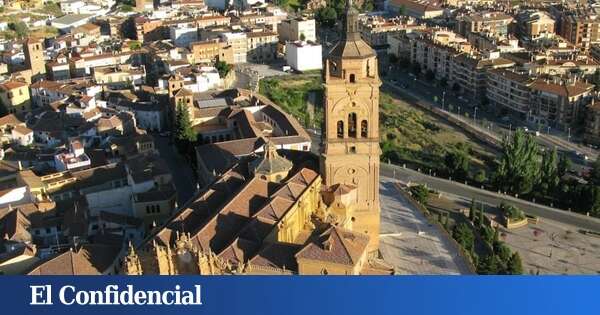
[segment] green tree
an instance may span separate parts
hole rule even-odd
[[[600,158],[599,158],[594,161],[594,162],[591,170],[589,176],[589,180],[592,184],[596,185],[600,185]]]
[[[501,212],[504,216],[509,218],[512,220],[520,220],[525,218],[525,215],[522,210],[512,205],[507,204],[503,202],[502,202],[499,207]]]
[[[119,8],[121,12],[132,12],[133,10],[133,6],[129,4],[122,4]]]
[[[559,178],[561,179],[570,171],[572,164],[572,163],[569,157],[565,154],[561,154],[559,160],[557,170]]]
[[[546,195],[553,194],[557,189],[559,184],[560,178],[558,170],[558,159],[556,147],[552,150],[546,150],[543,155],[542,159],[541,172],[541,193]]]
[[[197,136],[192,127],[189,113],[186,106],[180,102],[177,106],[176,110],[175,127],[175,132],[174,136],[178,147],[181,153],[187,152],[191,144],[196,141],[196,136]]]
[[[469,167],[469,157],[466,151],[459,149],[455,149],[450,151],[445,155],[444,162],[446,170],[450,176],[459,180],[463,180],[467,178]]]
[[[508,266],[512,257],[512,252],[509,247],[504,244],[504,243],[499,242],[494,244],[494,252],[498,258],[500,263],[504,266]]]
[[[43,9],[45,13],[48,13],[56,17],[60,17],[60,16],[64,15],[64,14],[61,9],[59,4],[51,2],[47,2],[44,5]]]
[[[140,42],[136,40],[133,40],[128,43],[129,50],[139,50],[141,48],[141,44]]]
[[[476,209],[475,203],[475,199],[473,198],[471,201],[471,202],[468,215],[470,221],[473,222],[474,222]]]
[[[217,61],[215,65],[215,67],[219,73],[219,76],[222,78],[226,77],[232,68],[232,66],[223,61]]]
[[[325,6],[327,7],[320,8],[315,15],[315,17],[316,21],[320,24],[328,27],[332,27],[336,24],[338,16],[336,9],[330,6]]]
[[[26,23],[22,21],[15,21],[17,22],[12,22],[8,24],[9,29],[13,30],[16,33],[17,37],[22,38],[27,36],[29,32],[29,30]]]
[[[513,253],[513,254],[508,262],[507,267],[507,273],[513,275],[518,275],[523,274],[523,269],[522,262],[520,256],[518,252]]]
[[[600,90],[600,69],[596,69],[596,70],[592,77],[592,83],[596,86],[594,87],[596,91]]]
[[[578,208],[585,212],[589,212],[592,216],[596,217],[600,217],[600,186],[588,184],[580,188],[580,197],[575,200],[579,200]]]
[[[486,173],[484,169],[480,169],[476,174],[474,180],[481,184],[484,184],[487,180],[487,178]]]
[[[494,227],[493,243],[496,244],[500,242],[499,235],[499,229],[497,226],[495,229]]]
[[[372,0],[365,0],[363,3],[362,8],[363,12],[370,12],[374,10],[375,8],[374,1]]]
[[[495,174],[495,184],[501,189],[510,193],[525,194],[531,192],[539,177],[539,162],[538,157],[539,149],[537,144],[532,136],[525,133],[522,129],[518,129],[514,134],[511,140],[507,138],[503,143],[502,154],[500,162]]]
[[[488,226],[485,226],[480,229],[480,233],[483,240],[489,247],[491,249],[493,245],[493,241],[494,233],[493,228]]]
[[[429,196],[429,191],[425,186],[421,185],[416,185],[411,187],[410,186],[410,191],[414,199],[418,202],[424,205],[426,203]]]
[[[468,252],[472,251],[474,248],[474,235],[472,229],[465,223],[461,223],[455,226],[452,233],[452,237]]]
[[[498,258],[494,255],[488,255],[480,260],[478,265],[477,267],[477,271],[479,274],[490,275],[494,275],[499,274],[500,268]]]

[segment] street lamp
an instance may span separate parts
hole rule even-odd
[[[570,142],[571,133],[571,129],[569,126],[568,131],[568,142]]]
[[[442,110],[444,110],[445,104],[445,96],[446,92],[444,90],[442,93]]]
[[[474,109],[474,115],[473,119],[475,124],[477,124],[476,121],[477,118],[476,117],[478,108],[477,105]]]
[[[458,106],[458,116],[460,116],[460,106]]]

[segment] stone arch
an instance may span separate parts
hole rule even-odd
[[[359,117],[370,117],[371,110],[370,109],[371,100],[367,99],[359,98],[351,98],[350,96],[346,96],[337,100],[331,108],[327,108],[328,112],[334,114],[334,117],[345,118],[350,111],[357,113]]]

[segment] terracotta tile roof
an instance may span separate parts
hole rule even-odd
[[[252,256],[254,256],[260,247],[260,245],[255,242],[241,238],[237,238],[217,256],[231,263],[235,264],[244,263],[248,261]]]
[[[592,90],[594,85],[590,84],[580,81],[578,81],[573,84],[568,83],[566,84],[558,84],[546,81],[542,79],[538,79],[533,83],[531,87],[532,89],[567,97],[577,96],[583,94]]]
[[[304,247],[301,251],[296,254],[296,259],[305,259],[319,261],[323,261],[353,266],[357,264],[359,260],[365,252],[370,238],[364,234],[351,231],[336,226],[332,226],[318,237],[318,238]]]
[[[22,135],[27,135],[34,132],[32,130],[24,126],[19,125],[15,125],[12,131],[15,132],[16,132]]]
[[[28,230],[31,224],[31,223],[26,216],[20,209],[16,208],[6,214],[0,218],[0,239],[6,238],[10,240],[21,241],[31,241],[31,236]]]
[[[10,125],[15,126],[20,124],[24,124],[24,122],[23,122],[13,114],[10,114],[0,117],[0,126]]]
[[[27,273],[29,275],[99,275],[104,273],[114,263],[121,248],[117,246],[106,245],[102,244],[85,244],[78,250],[69,250],[40,262],[34,269]]]
[[[27,83],[26,83],[19,81],[9,81],[0,84],[0,89],[4,91],[7,91],[12,90],[18,88],[27,86]]]
[[[302,246],[295,244],[277,243],[273,243],[268,245],[249,261],[249,266],[259,266],[282,269],[297,271],[298,269],[297,262],[295,257],[296,253],[301,250]]]
[[[193,236],[200,248],[205,249],[211,248],[216,254],[225,248],[237,233],[250,221],[250,217],[254,215],[264,204],[268,198],[271,185],[265,180],[256,177],[251,180],[237,193],[233,197],[204,227]]]
[[[264,207],[255,214],[255,216],[265,220],[269,220],[275,222],[279,221],[285,214],[295,202],[295,200],[291,200],[280,196],[276,196],[270,200]]]

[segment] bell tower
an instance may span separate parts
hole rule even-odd
[[[373,49],[361,39],[358,29],[358,12],[352,5],[352,0],[346,2],[346,16],[341,40],[332,48],[325,62],[324,78],[325,92],[324,98],[325,116],[321,150],[321,172],[326,186],[330,187],[337,184],[356,187],[354,215],[352,219],[353,231],[367,233],[370,238],[369,251],[378,250],[380,213],[379,194],[379,159],[380,155],[378,123],[379,119],[379,89],[381,82],[378,76],[377,56]]]

